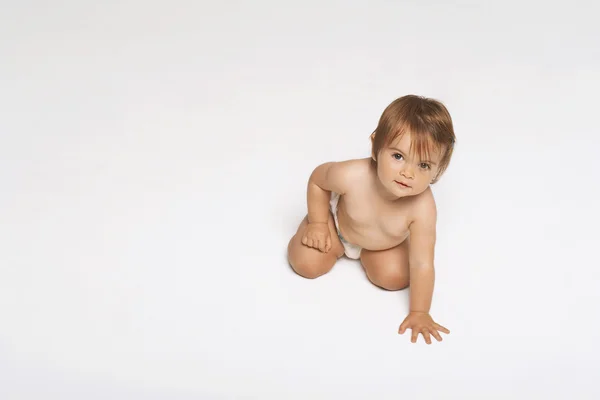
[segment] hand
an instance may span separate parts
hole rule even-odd
[[[448,334],[451,332],[444,327],[434,322],[432,318],[428,313],[420,312],[410,312],[400,326],[398,334],[403,334],[410,327],[412,331],[411,343],[416,343],[419,332],[422,334],[427,344],[431,344],[431,339],[430,335],[434,336],[438,341],[442,341],[439,331]]]
[[[332,245],[328,223],[308,223],[301,240],[302,244],[303,244],[309,247],[314,248],[326,253],[330,250]]]

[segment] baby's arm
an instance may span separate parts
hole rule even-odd
[[[409,252],[410,280],[410,312],[417,312],[428,313],[430,309],[433,292],[435,275],[434,264],[434,256],[436,237],[436,228],[437,212],[433,196],[425,196],[416,206],[415,217],[409,227],[410,231]]]
[[[410,280],[410,312],[400,327],[399,333],[403,333],[408,328],[412,329],[412,342],[416,342],[418,334],[421,333],[427,343],[431,344],[431,334],[439,341],[443,340],[438,331],[449,333],[447,329],[433,321],[429,313],[431,305],[435,279],[434,258],[436,235],[436,227],[437,213],[433,197],[429,191],[416,205],[415,217],[409,227],[410,231],[409,254]]]
[[[330,196],[332,191],[341,194],[345,194],[354,174],[353,173],[356,164],[349,161],[342,162],[331,162],[320,165],[313,171],[308,182],[307,193],[308,219],[308,224],[306,229],[302,236],[301,243],[305,245],[319,250],[323,252],[327,252],[331,249],[332,243],[328,225]]]
[[[327,223],[329,215],[329,203],[331,191],[342,194],[345,193],[346,185],[347,165],[343,162],[330,162],[320,165],[313,171],[309,179],[307,190],[308,223]]]

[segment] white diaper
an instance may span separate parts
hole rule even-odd
[[[331,194],[330,205],[330,209],[333,215],[336,229],[338,234],[338,236],[344,247],[346,256],[352,259],[359,259],[362,248],[360,246],[350,243],[344,239],[340,232],[337,214],[337,207],[340,195],[332,191]]]

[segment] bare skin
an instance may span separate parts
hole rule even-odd
[[[400,290],[410,286],[410,313],[401,324],[398,332],[402,334],[408,329],[412,330],[411,342],[416,342],[419,332],[429,345],[432,336],[439,341],[443,340],[439,332],[450,333],[447,329],[434,322],[429,314],[434,284],[434,258],[436,211],[434,198],[429,185],[436,172],[436,166],[439,162],[440,154],[433,155],[432,160],[420,160],[413,154],[409,154],[410,135],[406,134],[372,157],[378,164],[373,166],[370,158],[323,164],[315,169],[309,180],[307,198],[309,212],[288,244],[288,259],[295,272],[304,277],[314,279],[330,271],[340,257],[344,255],[344,248],[337,234],[332,214],[329,209],[329,202],[332,191],[340,194],[337,212],[340,232],[346,240],[361,247],[360,261],[369,280],[374,284],[386,290]]]

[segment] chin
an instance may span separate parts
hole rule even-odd
[[[405,190],[398,190],[396,187],[395,190],[390,190],[390,194],[391,193],[399,198],[403,197],[407,197],[412,195],[414,194],[412,190],[408,190],[404,189]]]

